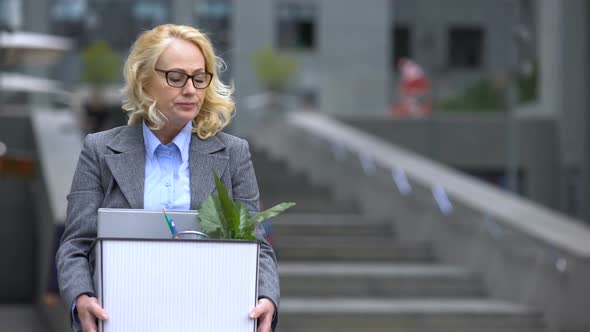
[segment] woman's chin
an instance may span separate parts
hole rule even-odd
[[[179,108],[175,109],[171,117],[173,117],[179,120],[183,120],[183,121],[187,120],[191,120],[196,117],[199,112],[199,110],[194,108],[192,109],[177,109]]]
[[[175,128],[177,126],[183,126],[187,123],[191,121],[197,116],[198,112],[176,112],[174,117],[169,117],[169,122],[173,124],[174,124]]]

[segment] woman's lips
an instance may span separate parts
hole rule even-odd
[[[176,103],[180,108],[189,110],[194,108],[196,105],[196,103]]]

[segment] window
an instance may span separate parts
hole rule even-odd
[[[155,26],[169,21],[169,3],[164,0],[89,0],[88,6],[89,14],[87,25],[89,30],[90,39],[102,39],[106,41],[115,49],[121,51],[128,51],[132,43],[138,36],[142,32]]]
[[[194,7],[194,13],[198,28],[200,29],[210,36],[216,50],[221,55],[224,60],[227,60],[225,54],[231,47],[231,21],[233,8],[231,0],[199,0]]]
[[[232,40],[231,38],[232,34],[231,28],[232,24],[233,7],[232,0],[197,0],[194,5],[193,10],[193,14],[195,18],[197,27],[204,32],[210,37],[215,49],[217,55],[219,56],[228,64],[232,63],[232,54],[231,50]],[[232,74],[231,67],[228,67],[219,73],[223,81],[230,81]]]
[[[85,44],[86,30],[85,17],[88,10],[86,1],[64,0],[54,0],[50,11],[51,33],[69,37],[75,39],[78,44]]]
[[[278,31],[276,44],[278,48],[300,50],[313,50],[316,46],[316,25],[315,27],[316,7],[312,4],[290,3],[282,3],[277,6],[277,19],[278,23],[277,30]]]
[[[0,31],[6,30],[11,31],[18,30],[22,27],[23,19],[23,4],[21,0],[0,0]]]
[[[93,0],[90,5],[91,11],[92,22],[90,30],[91,39],[102,39],[108,42],[114,48],[118,50],[123,50],[128,49],[135,38],[133,15],[133,4],[128,1],[117,2],[112,0],[106,1],[99,1]]]
[[[395,70],[398,70],[398,64],[400,59],[406,57],[408,58],[412,56],[411,51],[411,39],[410,30],[408,26],[404,25],[395,25],[393,29],[393,42],[390,44],[393,45],[393,61],[392,65]]]
[[[51,11],[51,15],[54,20],[59,21],[81,21],[84,17],[87,10],[87,2],[84,0],[54,0],[53,5]]]
[[[482,57],[484,45],[484,33],[482,29],[478,27],[451,27],[449,31],[449,57],[448,62],[451,68],[469,68],[473,69],[481,67],[482,63]]]
[[[163,0],[135,0],[132,10],[133,24],[133,41],[142,32],[161,24],[168,23],[169,17],[169,4]]]

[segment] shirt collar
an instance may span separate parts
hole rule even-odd
[[[183,162],[188,161],[189,156],[189,152],[190,142],[192,134],[192,121],[189,121],[172,141],[180,150]]]
[[[192,121],[189,121],[177,135],[171,143],[175,144],[180,151],[183,162],[187,161],[189,156],[189,152],[190,142],[192,134]],[[146,125],[145,121],[142,122],[143,131],[144,143],[147,156],[151,159],[154,155],[156,149],[161,143],[151,130]]]

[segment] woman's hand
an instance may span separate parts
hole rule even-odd
[[[250,313],[250,319],[258,319],[258,325],[257,332],[271,332],[271,325],[275,310],[274,304],[268,298],[263,298],[259,300],[257,304]]]
[[[100,305],[96,297],[91,297],[85,294],[81,294],[76,301],[76,308],[83,332],[98,332],[97,319],[104,320],[108,319],[107,313]]]

